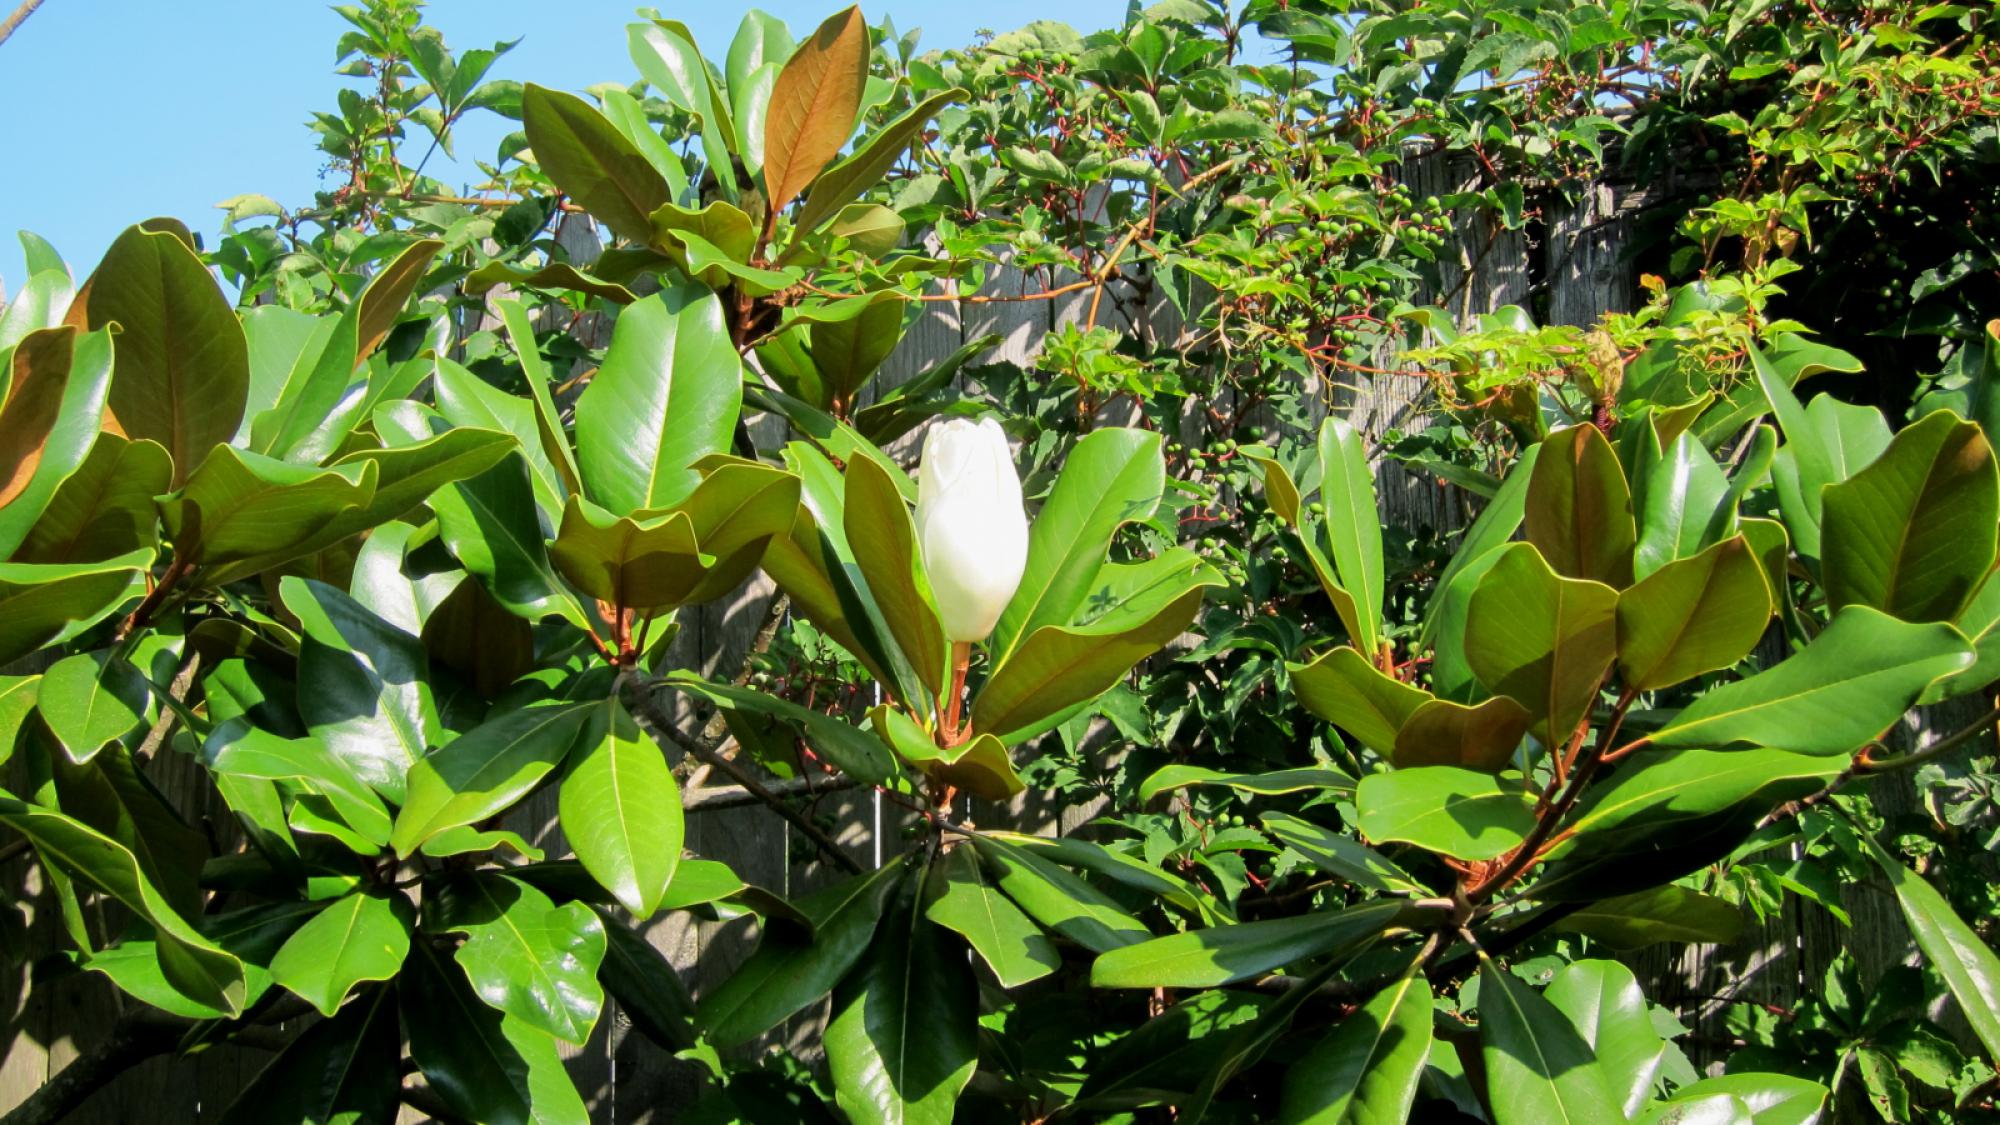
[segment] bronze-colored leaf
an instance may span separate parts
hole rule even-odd
[[[858,5],[830,17],[796,50],[779,75],[771,97],[765,129],[764,175],[770,213],[775,215],[817,177],[841,150],[852,132],[864,92],[870,47],[869,33]]]

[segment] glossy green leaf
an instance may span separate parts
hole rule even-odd
[[[1990,1057],[2000,1058],[2000,956],[1955,912],[1941,892],[1870,840],[1869,851],[1890,882],[1912,934],[1928,965],[1945,981],[1966,1020],[1985,1047]]]
[[[292,934],[269,964],[275,982],[313,1004],[322,1014],[332,1015],[359,982],[389,980],[399,973],[410,948],[414,913],[408,900],[400,894],[379,895],[356,891],[336,901]]]
[[[696,1037],[692,1021],[694,1005],[672,964],[645,937],[606,908],[597,907],[596,912],[607,939],[605,955],[598,974],[607,994],[617,1001],[620,1014],[631,1020],[633,1026],[661,1047],[677,1051],[693,1046]]]
[[[1101,891],[1060,866],[1024,848],[989,837],[974,837],[972,844],[1004,893],[1040,924],[1098,953],[1148,940],[1152,934]]]
[[[1534,806],[1518,779],[1505,780],[1487,773],[1443,765],[1395,770],[1362,778],[1355,797],[1360,831],[1372,841],[1409,843],[1466,861],[1490,860],[1519,845],[1534,824]]]
[[[1302,855],[1319,870],[1363,889],[1389,893],[1428,895],[1429,891],[1392,862],[1351,836],[1337,832],[1286,813],[1266,812],[1260,816],[1266,830],[1284,844]]]
[[[1871,465],[1825,490],[1823,497],[1821,563],[1829,606],[1866,605],[1908,621],[1947,621],[1957,617],[1994,565],[2000,526],[2000,471],[1991,446],[1978,426],[1944,410],[1926,415],[1903,430]]]
[[[1654,1027],[1648,1004],[1631,969],[1617,961],[1592,959],[1575,961],[1559,970],[1543,994],[1547,1002],[1564,1015],[1597,1060],[1597,1065],[1626,1116],[1636,1113],[1650,1096],[1670,1048]]]
[[[70,306],[68,321],[95,331],[115,322],[119,327],[108,410],[119,431],[130,438],[157,441],[173,456],[176,483],[187,479],[214,446],[229,441],[241,421],[248,389],[249,365],[246,338],[227,298],[188,242],[156,220],[124,230]]]
[[[857,316],[831,321],[810,323],[806,329],[812,361],[834,404],[850,404],[857,393],[889,357],[903,337],[905,303],[898,300],[871,301]]]
[[[1556,573],[1567,578],[1599,582],[1617,589],[1629,584],[1633,576],[1633,550],[1636,538],[1630,491],[1616,454],[1600,430],[1592,425],[1578,425],[1549,434],[1535,463],[1524,508],[1526,534]]]
[[[432,258],[444,248],[443,241],[423,239],[409,244],[375,271],[360,294],[350,304],[303,379],[288,384],[272,408],[252,421],[252,448],[257,452],[303,464],[319,463],[331,456],[372,406],[368,396],[356,395],[355,373],[388,338],[424,277]]]
[[[736,139],[729,117],[727,100],[695,44],[693,33],[680,21],[656,18],[647,22],[627,25],[629,52],[640,73],[666,100],[698,118],[707,165],[718,168],[732,167]],[[740,196],[739,176],[724,176],[715,181],[723,198],[733,204]]]
[[[1696,1105],[1719,1096],[1733,1098],[1749,1112],[1752,1125],[1813,1125],[1820,1120],[1828,1095],[1827,1089],[1818,1083],[1790,1075],[1765,1073],[1738,1073],[1706,1078],[1677,1089],[1673,1097],[1662,1105],[1668,1109]],[[1667,1116],[1662,1122],[1674,1120]]]
[[[1592,703],[1615,655],[1617,591],[1597,581],[1560,577],[1530,542],[1505,547],[1480,581],[1469,605],[1465,637],[1465,658],[1485,686],[1526,706],[1537,723],[1537,732],[1545,746],[1561,746]]]
[[[1865,606],[1848,606],[1800,652],[1754,676],[1713,689],[1685,708],[1646,741],[1664,749],[1750,745],[1815,754],[1850,754],[1882,733],[1919,699],[1935,680],[1971,665],[1975,654],[1964,637],[1948,624],[1908,624]]]
[[[6,399],[0,407],[0,558],[15,556],[25,561],[38,561],[16,551],[42,523],[66,483],[83,467],[97,440],[113,372],[113,344],[110,330],[79,335],[71,326],[30,333],[9,356],[0,352],[0,364],[11,364],[11,386],[0,390]],[[125,551],[142,544],[142,540],[121,544]]]
[[[73,288],[71,279],[66,270],[31,270],[27,280],[14,295],[13,299],[0,305],[0,359],[4,359],[6,351],[31,332],[58,326],[72,302]]]
[[[823,1041],[838,1105],[856,1125],[951,1125],[958,1096],[971,1077],[979,1057],[978,995],[976,982],[962,950],[920,910],[922,873],[912,873],[854,971],[836,987]]]
[[[763,179],[770,212],[777,214],[814,180],[846,144],[861,106],[871,45],[868,29],[859,7],[851,7],[828,18],[785,62],[771,95],[765,132]]]
[[[603,993],[596,976],[607,946],[602,924],[586,903],[574,902],[558,907],[547,895],[527,883],[489,872],[479,872],[447,881],[435,903],[426,903],[427,918],[434,909],[436,927],[466,935],[454,956],[481,1000],[510,1018],[570,1044],[581,1045],[588,1039],[602,1008]]]
[[[570,496],[556,537],[549,546],[550,562],[581,592],[612,607],[649,612],[675,605],[698,585],[705,570],[718,560],[702,551],[690,519],[677,510],[640,519],[615,516],[582,497]]]
[[[692,492],[701,479],[695,463],[728,448],[740,409],[742,368],[723,324],[721,302],[711,294],[673,304],[663,294],[637,302],[621,312],[603,364],[575,405],[578,468],[590,497],[617,515],[672,506]]]
[[[1468,605],[1479,583],[1507,545],[1522,520],[1532,468],[1542,447],[1539,443],[1526,449],[1491,501],[1460,540],[1458,550],[1439,577],[1436,591],[1426,609],[1420,644],[1432,648],[1431,685],[1438,696],[1468,703],[1478,697],[1476,678],[1464,655]]]
[[[401,1033],[392,988],[381,987],[369,991],[328,1019],[309,1026],[259,1071],[220,1118],[224,1125],[315,1125],[345,1121],[393,1120],[401,1101]]]
[[[1495,1125],[1548,1125],[1552,1122],[1609,1122],[1623,1119],[1616,1093],[1591,1049],[1564,1014],[1508,971],[1483,958],[1479,979],[1480,1037]]]
[[[1394,981],[1345,1018],[1286,1071],[1278,1119],[1281,1125],[1342,1125],[1407,1120],[1432,1046],[1432,990],[1420,972]]]
[[[89,563],[156,546],[158,513],[153,499],[171,486],[172,462],[164,448],[151,441],[130,442],[114,434],[100,433],[82,464],[61,483],[13,556],[17,562],[48,564]]]
[[[164,529],[181,557],[210,569],[212,583],[250,575],[337,542],[355,526],[351,521],[372,499],[378,482],[378,466],[364,463],[330,470],[295,465],[227,446],[215,448],[178,491],[162,499],[160,507]]]
[[[1803,558],[1813,562],[1820,559],[1824,488],[1841,482],[1874,461],[1893,439],[1887,421],[1877,409],[1842,403],[1830,395],[1821,395],[1805,408],[1806,438],[1783,446],[1773,462],[1772,477],[1784,522]],[[1817,450],[1819,465],[1816,471],[1824,475],[1824,483],[1812,484],[1809,451]]]
[[[443,486],[472,478],[494,467],[516,447],[514,436],[496,430],[457,427],[415,444],[357,450],[337,459],[330,468],[374,464],[376,487],[368,502],[351,520],[355,530],[370,528],[409,513]],[[404,404],[390,404],[391,409]]]
[[[1429,693],[1380,671],[1361,652],[1344,645],[1307,664],[1287,664],[1292,683],[1301,703],[1315,715],[1335,725],[1384,757],[1393,755],[1398,733],[1414,712],[1431,700]]]
[[[528,463],[518,451],[478,476],[445,487],[431,496],[430,505],[437,515],[441,537],[463,567],[484,582],[491,594],[513,612],[533,622],[554,614],[582,628],[587,620],[582,607],[564,585],[549,560]],[[444,429],[444,420],[428,415],[423,430],[393,429],[383,435],[392,444],[411,444]],[[378,422],[394,420],[384,415]]]
[[[15,751],[19,734],[34,710],[41,680],[40,675],[0,675],[0,764],[4,764]]]
[[[1617,951],[1628,951],[1663,942],[1731,944],[1744,928],[1745,916],[1741,905],[1671,885],[1605,900],[1567,916],[1556,927],[1588,936]]]
[[[856,563],[892,637],[930,695],[921,704],[939,699],[945,693],[949,649],[918,549],[916,527],[902,493],[889,470],[864,457],[850,462],[844,475],[843,528],[848,543],[863,545],[856,552]]]
[[[363,853],[371,855],[390,840],[391,816],[376,793],[364,784],[346,763],[332,755],[317,737],[289,739],[255,728],[240,718],[221,722],[205,741],[202,754],[210,770],[221,775],[273,782],[284,781],[297,793],[319,796],[343,823],[370,846]]]
[[[643,244],[650,238],[649,214],[672,197],[667,182],[649,161],[606,117],[580,98],[529,83],[522,92],[522,118],[529,144],[544,173],[563,191],[624,239]]]
[[[1059,968],[1062,960],[1056,947],[1020,909],[986,879],[973,848],[963,845],[956,847],[932,868],[924,912],[929,921],[959,933],[987,964],[1003,988],[1014,988],[1045,976]]]
[[[1656,690],[1732,665],[1747,656],[1761,638],[1772,613],[1772,599],[1763,566],[1743,535],[1735,535],[1691,557],[1668,562],[1620,593],[1616,606],[1618,661],[1625,686],[1638,690]]]
[[[1040,627],[1069,625],[1094,586],[1114,533],[1125,523],[1148,518],[1156,511],[1166,484],[1161,439],[1159,434],[1136,429],[1110,428],[1093,431],[1074,446],[1048,498],[1033,520],[1023,580],[998,622],[988,646],[1001,663]]]
[[[980,734],[949,748],[939,746],[933,736],[910,717],[886,703],[869,710],[871,727],[898,757],[932,779],[986,800],[1005,801],[1024,790],[1025,785],[1012,763],[1005,746],[992,734]]]
[[[1190,550],[1173,548],[1147,563],[1104,565],[1086,601],[1095,616],[1080,624],[1038,626],[1010,650],[975,696],[972,708],[973,727],[1011,744],[1040,732],[1065,711],[1099,696],[1124,679],[1134,666],[1186,631],[1198,611],[1207,587],[1222,583],[1219,575]],[[1032,546],[1028,566],[1035,567]]]
[[[1258,773],[1234,773],[1188,764],[1175,764],[1160,768],[1146,778],[1139,786],[1139,800],[1144,804],[1162,793],[1194,786],[1218,785],[1253,794],[1266,796],[1326,790],[1351,791],[1356,783],[1352,776],[1331,767],[1302,767]]]
[[[146,593],[145,580],[154,552],[147,547],[97,563],[0,563],[0,662],[9,663],[42,647],[83,632],[129,600]]]
[[[1381,521],[1377,513],[1373,479],[1361,436],[1344,420],[1329,417],[1317,435],[1320,470],[1319,494],[1325,507],[1328,550],[1341,587],[1354,602],[1354,620],[1347,623],[1354,645],[1366,653],[1379,650],[1384,586]]]
[[[428,661],[419,640],[375,616],[339,590],[308,578],[286,577],[278,588],[283,605],[300,620],[303,634],[299,659],[298,711],[314,735],[360,779],[392,802],[403,802],[406,774],[441,737],[441,726],[430,691]]]
[[[1604,899],[1667,883],[1726,856],[1770,809],[1820,788],[1846,765],[1844,758],[1757,748],[1733,751],[1687,750],[1637,758],[1608,780],[1589,789],[1566,822],[1565,838],[1557,844],[1533,889],[1537,897],[1563,901]]]
[[[497,716],[416,761],[409,769],[407,795],[397,816],[390,842],[400,859],[409,857],[424,841],[444,829],[478,822],[512,805],[561,764],[575,744],[591,710],[585,704],[529,707]]]
[[[796,726],[815,751],[861,781],[881,785],[897,773],[892,759],[879,739],[843,720],[752,689],[708,682],[689,672],[674,672],[662,680],[663,685],[706,698],[720,706],[769,715]]]
[[[510,433],[518,440],[519,452],[529,465],[536,502],[544,516],[552,520],[562,512],[565,497],[581,492],[563,459],[569,455],[567,438],[552,443],[538,401],[505,393],[465,367],[444,358],[436,361],[433,382],[436,412],[410,401],[387,405],[376,413],[375,426],[388,445],[399,446],[427,440],[452,431],[442,424],[449,421],[451,428],[476,428]]]
[[[234,1014],[240,1012],[245,1001],[244,963],[203,935],[169,904],[130,849],[110,837],[55,810],[0,796],[0,820],[30,840],[45,859],[62,870],[114,898],[155,928],[160,967],[168,982],[193,1001]]]
[[[1634,576],[1641,580],[1673,561],[1690,557],[1732,532],[1736,511],[1729,481],[1706,448],[1692,435],[1684,432],[1668,444],[1660,459],[1649,466],[1638,502],[1638,533],[1634,556]]]
[[[74,763],[86,763],[102,748],[138,731],[151,719],[152,691],[144,676],[127,660],[115,659],[109,651],[101,650],[60,659],[43,674],[37,705],[45,725],[56,744]]]
[[[466,275],[464,282],[467,293],[478,296],[500,287],[577,292],[600,298],[616,305],[629,305],[640,298],[625,285],[599,278],[565,263],[549,263],[533,269],[513,266],[501,261],[491,261]]]
[[[876,935],[878,924],[905,871],[900,858],[882,868],[807,897],[796,903],[814,922],[813,936],[806,941],[767,927],[750,959],[717,988],[703,997],[697,1008],[697,1024],[705,1029],[711,1042],[724,1049],[756,1037],[827,993],[859,962]]]
[[[1224,986],[1370,942],[1402,919],[1403,903],[1385,900],[1343,909],[1187,931],[1106,950],[1092,963],[1091,985],[1106,988],[1203,988]]]
[[[593,877],[639,918],[648,918],[658,909],[679,864],[685,834],[679,789],[662,753],[615,698],[603,704],[603,713],[587,727],[586,741],[575,750],[559,792],[559,821],[574,852]]]
[[[399,981],[402,1020],[408,1034],[409,1053],[429,1085],[452,1110],[483,1125],[578,1125],[589,1120],[579,1097],[566,1077],[551,1036],[516,1024],[482,1002],[457,965],[441,951],[417,942]]]
[[[781,65],[789,58],[796,46],[795,40],[782,20],[765,12],[754,9],[744,14],[732,39],[724,70],[728,87],[734,91],[753,73],[763,66],[771,64]]]
[[[1416,709],[1398,732],[1391,762],[1398,768],[1435,765],[1457,766],[1494,773],[1506,768],[1533,721],[1527,709],[1506,695],[1493,697],[1472,706],[1434,698]]]

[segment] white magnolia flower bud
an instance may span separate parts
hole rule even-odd
[[[947,638],[958,643],[985,640],[1022,580],[1028,548],[1028,526],[1019,480],[1004,431],[990,418],[977,423],[955,418],[933,427],[925,438],[920,465],[916,519],[921,552]]]

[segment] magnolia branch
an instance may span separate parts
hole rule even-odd
[[[25,20],[41,6],[44,0],[24,0],[0,25],[0,44],[4,44]]]
[[[821,853],[851,873],[862,873],[862,866],[845,852],[831,836],[792,806],[739,763],[683,731],[659,705],[653,687],[626,669],[619,675],[619,687],[634,713],[653,733],[656,740],[663,737],[697,759],[728,776],[747,793],[776,812],[816,846]]]

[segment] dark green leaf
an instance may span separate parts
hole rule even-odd
[[[1045,976],[1061,966],[1060,954],[1054,945],[1017,906],[986,881],[973,848],[962,845],[953,849],[933,870],[925,914],[930,921],[959,933],[989,966],[1002,987],[1010,989]]]
[[[1597,581],[1560,577],[1530,542],[1505,547],[1481,580],[1468,608],[1464,655],[1483,685],[1526,706],[1538,724],[1538,735],[1545,746],[1562,746],[1592,703],[1615,655],[1617,591]]]
[[[373,614],[334,587],[308,579],[287,576],[280,584],[280,600],[301,621],[298,709],[313,734],[359,778],[394,803],[404,800],[406,772],[443,736],[430,690],[428,663],[420,641]]]
[[[1964,637],[1948,624],[1909,624],[1864,606],[1848,606],[1802,651],[1754,676],[1713,689],[1680,712],[1646,741],[1665,749],[1749,745],[1816,754],[1848,754],[1877,737],[1919,699],[1935,680],[1971,665],[1975,654]]]
[[[384,896],[358,890],[336,901],[292,934],[269,964],[274,981],[309,1002],[323,1014],[331,1016],[359,982],[388,980],[399,973],[410,947],[414,913],[407,898],[395,892]]]
[[[408,772],[408,791],[396,819],[390,842],[400,858],[407,858],[428,838],[450,827],[476,823],[511,806],[560,765],[573,747],[591,712],[587,704],[530,707],[497,716],[414,762]]]
[[[1548,1125],[1552,1122],[1613,1122],[1625,1117],[1604,1070],[1564,1013],[1508,972],[1482,957],[1479,996],[1480,1035],[1487,1074],[1487,1087],[1496,1125]]]
[[[338,1121],[391,1121],[399,1111],[401,1035],[392,988],[384,987],[371,990],[330,1018],[307,1028],[264,1067],[223,1114],[222,1125],[326,1125]]]
[[[155,552],[148,547],[98,562],[76,563],[0,563],[0,663],[9,663],[42,647],[76,635],[96,624],[129,599],[146,593],[145,578]]]
[[[1519,845],[1535,822],[1534,805],[1517,778],[1505,781],[1491,774],[1453,767],[1433,766],[1394,770],[1362,778],[1356,793],[1359,830],[1372,841],[1409,843],[1466,861],[1491,860]]]
[[[642,244],[650,240],[649,214],[672,198],[667,183],[648,159],[605,117],[580,98],[529,83],[523,90],[522,111],[527,139],[541,168],[557,186],[625,239]]]
[[[800,900],[797,905],[814,921],[814,935],[804,942],[767,926],[756,951],[731,977],[706,996],[697,1007],[697,1021],[718,1048],[725,1049],[755,1037],[827,993],[860,960],[875,937],[878,922],[904,874],[900,858],[882,868]]]
[[[975,1069],[979,1053],[977,985],[962,951],[920,909],[922,873],[912,873],[854,972],[837,986],[823,1040],[838,1105],[856,1125],[951,1125],[958,1096]]]
[[[1866,605],[1908,621],[1948,621],[1956,617],[1994,565],[2000,522],[2000,470],[1989,442],[1978,426],[1942,410],[1926,416],[1904,429],[1872,465],[1826,489],[1823,496],[1821,562],[1829,606]]]
[[[615,698],[586,729],[585,742],[575,750],[559,792],[559,816],[566,838],[587,870],[638,918],[649,918],[659,907],[680,862],[684,831],[680,793],[662,753]]]
[[[670,304],[666,296],[650,297],[627,307],[619,317],[605,360],[576,405],[577,464],[590,497],[617,515],[672,506],[692,492],[701,479],[695,465],[705,456],[727,450],[741,405],[741,364],[724,328],[720,301],[711,294]]]
[[[1432,1045],[1432,991],[1421,973],[1410,974],[1389,985],[1348,1016],[1286,1071],[1279,1117],[1280,1125],[1341,1125],[1345,1123],[1406,1121]]]
[[[173,457],[176,484],[187,479],[214,446],[229,441],[242,419],[248,389],[249,365],[245,334],[224,294],[188,242],[155,220],[126,229],[114,242],[97,269],[78,292],[66,319],[95,331],[115,322],[119,327],[109,405],[111,419],[126,437],[159,442]]]
[[[607,946],[603,926],[588,904],[575,901],[558,907],[543,892],[524,882],[482,871],[446,881],[437,900],[426,904],[427,919],[435,909],[435,927],[466,935],[454,956],[480,999],[510,1018],[570,1044],[583,1045],[601,1012],[603,995],[596,976]]]
[[[1586,424],[1555,431],[1546,438],[1533,468],[1524,511],[1527,539],[1541,551],[1555,572],[1568,578],[1599,582],[1618,589],[1632,581],[1635,532],[1630,491],[1615,451],[1596,426]]]
[[[1368,943],[1401,920],[1404,908],[1400,902],[1383,900],[1350,908],[1187,931],[1104,951],[1092,965],[1091,985],[1108,988],[1198,988],[1219,987]]]

